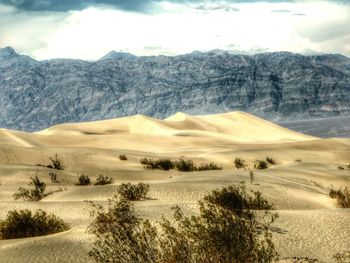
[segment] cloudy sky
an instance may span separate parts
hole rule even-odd
[[[190,0],[28,0],[0,0],[0,47],[12,46],[17,52],[29,55],[37,59],[62,58],[79,58],[89,60],[98,59],[112,50],[140,55],[172,55],[188,53],[195,50],[204,51],[220,49],[238,53],[254,53],[276,51],[288,51],[306,54],[319,53],[339,53],[350,57],[350,0],[267,0],[263,1],[253,0],[210,0],[204,1]]]

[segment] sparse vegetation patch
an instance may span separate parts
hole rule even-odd
[[[200,210],[198,216],[185,217],[179,207],[174,207],[171,221],[163,217],[157,224],[152,224],[148,220],[144,220],[137,215],[132,204],[125,199],[115,198],[111,200],[107,208],[92,203],[93,209],[91,213],[92,219],[89,230],[97,237],[89,254],[96,262],[113,262],[126,263],[133,262],[137,263],[150,262],[167,263],[171,262],[192,263],[219,263],[234,262],[238,263],[255,262],[273,262],[278,256],[273,245],[270,227],[277,215],[266,210],[263,214],[254,211],[253,207],[271,207],[260,194],[249,195],[243,187],[233,187],[215,191],[199,203]]]
[[[272,158],[270,157],[266,157],[266,161],[272,165],[276,165],[276,161]]]

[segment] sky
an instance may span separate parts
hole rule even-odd
[[[19,53],[29,55],[38,60],[57,58],[76,58],[88,60],[96,60],[113,50],[120,52],[127,52],[137,55],[175,55],[189,53],[196,50],[205,52],[216,49],[226,50],[232,53],[254,54],[263,52],[286,51],[303,54],[338,53],[350,57],[350,0],[241,0],[210,0],[204,1],[192,0],[30,0],[0,0],[0,47],[12,47]]]

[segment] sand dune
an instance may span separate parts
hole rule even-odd
[[[297,256],[318,258],[322,262],[333,262],[332,255],[349,247],[350,241],[350,209],[335,209],[334,201],[328,197],[329,187],[350,185],[350,170],[338,170],[338,167],[350,163],[350,139],[321,139],[294,132],[243,112],[232,112],[223,114],[194,116],[178,113],[164,120],[160,120],[141,115],[115,119],[84,123],[60,124],[35,133],[27,133],[0,129],[0,218],[4,217],[8,210],[28,208],[33,210],[39,208],[53,212],[68,221],[72,227],[70,231],[45,237],[0,241],[0,262],[89,262],[87,255],[91,238],[85,231],[89,218],[88,208],[84,200],[94,200],[103,203],[113,195],[118,184],[122,182],[136,182],[143,181],[151,184],[150,200],[136,203],[137,211],[143,216],[156,221],[162,214],[168,215],[172,205],[179,205],[189,214],[196,211],[198,200],[211,190],[243,181],[247,183],[249,189],[259,190],[274,204],[280,216],[275,225],[284,231],[274,234],[275,243],[282,260]],[[197,163],[213,161],[225,168],[221,171],[183,173],[176,171],[155,171],[145,170],[139,162],[140,158],[147,157],[153,158],[166,157],[176,159],[181,156],[192,159]],[[56,190],[60,187],[64,190],[51,195],[36,203],[15,201],[12,196],[19,186],[26,186],[32,176],[37,176],[46,182],[50,190]],[[48,168],[36,166],[36,164],[49,164],[48,158],[56,153],[63,159],[66,169],[62,171],[56,171],[61,182],[57,184],[52,183],[48,175],[52,170]],[[114,184],[105,186],[75,186],[79,174],[89,175],[93,181],[100,173],[114,178]],[[253,164],[256,159],[265,159],[268,155],[278,163],[262,171],[254,170]],[[233,168],[233,161],[236,156],[246,160],[247,170],[238,170]],[[255,183],[250,186],[248,169],[253,169],[255,176]],[[129,160],[123,161],[118,159],[119,154],[126,154]]]

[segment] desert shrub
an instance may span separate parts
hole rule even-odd
[[[263,160],[256,160],[254,164],[254,168],[259,170],[263,169],[267,169],[268,167],[267,162]]]
[[[60,218],[53,214],[49,214],[42,210],[37,210],[34,214],[29,210],[13,210],[8,212],[6,218],[0,222],[0,239],[6,239],[21,238],[39,236],[51,234],[68,230],[70,226]]]
[[[132,262],[137,263],[150,262],[167,263],[171,262],[190,263],[222,263],[233,262],[237,263],[256,262],[271,262],[278,257],[273,244],[270,227],[277,215],[267,212],[262,215],[250,210],[251,214],[250,219],[240,217],[235,211],[217,204],[206,200],[199,202],[199,216],[185,217],[179,207],[173,207],[173,218],[169,220],[163,217],[157,224],[151,224],[148,220],[144,220],[137,215],[132,204],[124,199],[119,199],[115,197],[110,202],[107,208],[92,203],[93,209],[91,213],[92,221],[88,230],[95,235],[96,239],[88,255],[98,262],[116,262],[121,263]],[[239,198],[245,204],[251,202],[244,199],[249,195],[242,190],[238,192],[244,195]]]
[[[35,178],[31,178],[31,182],[27,185],[35,187],[33,188],[35,189],[26,189],[22,187],[19,187],[18,192],[13,195],[16,200],[21,199],[27,201],[39,201],[43,198],[50,194],[45,192],[46,186],[46,184],[39,179],[37,175]]]
[[[125,154],[121,154],[120,156],[119,154],[119,159],[124,161],[129,159],[127,157]]]
[[[337,201],[337,206],[341,208],[350,208],[350,191],[348,187],[342,188],[335,190],[332,186],[329,192],[329,195],[332,199],[336,199]]]
[[[338,170],[345,170],[345,168],[341,166],[338,166]]]
[[[149,184],[142,183],[134,184],[128,183],[124,183],[117,187],[117,194],[118,194],[123,198],[130,201],[137,201],[143,199],[145,199],[148,192],[149,192],[150,186]]]
[[[266,161],[271,164],[274,165],[276,165],[276,161],[271,157],[266,157]]]
[[[204,197],[204,200],[212,204],[215,204],[234,212],[236,214],[241,217],[251,218],[254,213],[253,210],[272,210],[272,205],[263,197],[259,191],[248,193],[244,184],[240,184],[239,186],[233,186],[225,187],[220,190],[214,190],[211,194]]]
[[[240,158],[236,157],[234,161],[234,165],[236,169],[242,169],[246,166],[245,164],[245,160],[244,160]]]
[[[350,263],[350,250],[346,251],[343,251],[345,252],[335,254],[334,257],[335,261],[338,263]]]
[[[76,184],[77,185],[91,185],[91,181],[89,177],[89,176],[83,174],[79,176],[78,181]]]
[[[54,173],[50,172],[49,174],[51,182],[56,183],[60,183],[58,179],[58,177],[56,173]]]
[[[177,161],[175,163],[176,168],[180,171],[189,172],[196,171],[196,167],[193,161],[189,159],[190,160],[186,160],[182,157]]]
[[[64,170],[64,166],[63,161],[59,158],[57,154],[55,154],[54,157],[49,157],[49,159],[51,162],[51,166],[53,169],[60,170]]]
[[[156,160],[144,158],[140,160],[141,164],[143,164],[144,165],[146,169],[157,169],[166,170],[174,169],[175,165],[175,163],[169,159],[165,158]]]
[[[113,179],[108,177],[108,176],[99,175],[96,179],[96,182],[95,180],[94,185],[102,185],[111,184],[113,180]]]
[[[218,165],[212,162],[208,163],[203,163],[199,166],[194,169],[198,171],[215,170],[222,170],[223,168],[222,166],[218,166]]]
[[[296,159],[295,162],[302,162],[302,160],[300,159]]]

